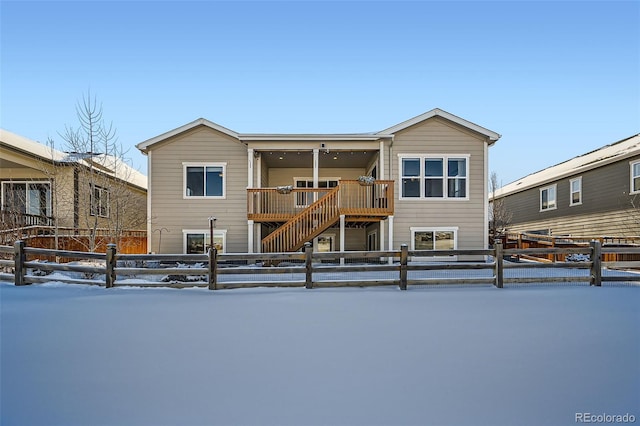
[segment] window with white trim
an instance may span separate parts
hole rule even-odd
[[[314,200],[314,192],[296,192],[296,207],[304,207],[310,205]],[[335,178],[318,178],[318,188],[322,189],[323,188],[330,189],[335,188],[338,184],[340,179],[339,177]],[[300,178],[296,177],[294,180],[294,187],[300,189],[313,188],[313,178]],[[324,191],[318,191],[316,198],[320,198],[327,193]]]
[[[455,199],[468,200],[469,155],[399,155],[400,162],[399,167],[401,178],[400,199]]]
[[[573,206],[582,204],[582,177],[577,177],[579,178],[571,179],[569,184],[570,188],[570,206]]]
[[[556,197],[556,193],[557,193],[556,189],[557,185],[555,183],[554,185],[548,186],[540,189],[540,211],[552,210],[557,208]]]
[[[110,193],[109,189],[95,185],[91,185],[90,202],[90,214],[93,216],[105,217],[109,217],[109,213]]]
[[[457,250],[457,241],[458,227],[410,227],[411,237],[411,250]],[[450,256],[439,256],[437,257],[450,258]]]
[[[51,188],[49,182],[27,181],[4,181],[2,184],[2,209],[26,214],[49,217],[51,216]]]
[[[631,193],[640,193],[640,161],[637,161],[630,163],[630,173],[631,179],[630,183]]]
[[[206,254],[210,245],[210,230],[183,230],[183,241],[184,253],[189,254]],[[224,253],[226,244],[226,235],[227,231],[225,230],[214,229],[213,236],[213,243],[218,252]]]
[[[185,190],[184,194],[184,198],[225,198],[226,192],[226,182],[225,178],[226,168],[226,163],[183,163],[184,171],[184,186]]]

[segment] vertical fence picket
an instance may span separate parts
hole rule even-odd
[[[106,263],[105,280],[106,288],[110,288],[114,286],[114,283],[116,279],[116,244],[108,244],[106,251]]]
[[[591,275],[590,285],[595,286],[602,286],[602,253],[601,242],[596,240],[590,241],[591,253],[591,270],[590,277]]]
[[[407,244],[401,244],[400,263],[400,290],[407,290],[407,275],[408,253],[408,248]]]
[[[208,286],[209,290],[217,290],[217,249],[213,246],[209,251],[209,275]]]
[[[503,246],[501,242],[495,243],[495,255],[494,253],[495,261],[495,286],[498,288],[503,288],[504,278],[503,250]]]
[[[308,242],[304,244],[305,264],[305,288],[309,289],[313,288],[312,273],[312,269],[313,267],[312,262],[313,248],[312,243]]]
[[[19,286],[25,285],[25,270],[24,265],[26,258],[24,249],[25,245],[24,241],[19,240],[14,243],[14,285]]]

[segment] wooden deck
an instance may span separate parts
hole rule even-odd
[[[393,214],[394,181],[377,181],[363,186],[358,180],[339,181],[338,187],[318,189],[294,189],[289,187],[248,189],[248,219],[277,226],[278,228],[262,240],[262,252],[282,252],[299,250],[305,242],[309,241],[337,223],[343,214],[349,223],[367,223],[379,221]]]
[[[341,180],[339,183],[338,214],[347,216],[347,221],[358,222],[380,220],[394,214],[394,180],[376,180],[373,185],[364,186],[355,180]],[[247,203],[248,219],[258,222],[286,222],[307,208],[315,201],[327,194],[331,190],[326,188],[295,188],[288,192],[274,188],[253,188],[247,190]]]

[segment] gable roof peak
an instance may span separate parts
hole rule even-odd
[[[490,144],[495,143],[502,135],[450,113],[439,108],[434,108],[434,109],[404,121],[389,128],[383,130],[377,133],[384,134],[396,133],[414,125],[434,117],[441,117],[459,125],[467,128],[483,135],[488,138]]]

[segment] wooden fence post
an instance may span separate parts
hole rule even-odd
[[[25,272],[24,264],[26,260],[26,256],[24,250],[25,245],[24,241],[19,240],[14,243],[14,285],[19,286],[25,285]]]
[[[407,244],[401,244],[400,263],[400,290],[407,290],[407,274],[408,252],[408,248]]]
[[[208,286],[209,290],[217,290],[217,249],[214,247],[210,248],[208,253],[209,255],[209,275]]]
[[[307,289],[313,289],[312,272],[312,260],[313,248],[312,243],[308,242],[304,244],[305,264],[305,273],[306,271],[305,284]]]
[[[495,252],[494,256],[495,260],[495,286],[498,288],[503,288],[504,279],[503,250],[503,246],[501,242],[495,244]]]
[[[600,241],[594,240],[590,242],[591,250],[591,274],[590,285],[595,286],[601,286],[602,282],[602,262],[601,258],[602,254],[601,245]]]
[[[116,270],[115,272],[116,264],[116,244],[107,244],[106,255],[106,288],[112,288],[116,279]]]

